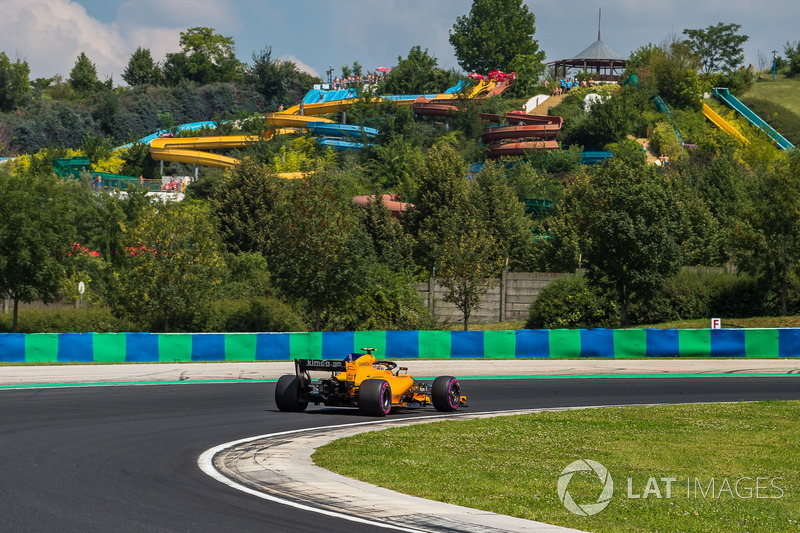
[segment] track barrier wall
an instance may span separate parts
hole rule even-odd
[[[467,358],[490,359],[538,358],[639,358],[668,357],[703,358],[767,358],[800,357],[800,328],[772,329],[623,329],[472,331],[385,331],[261,333],[84,333],[0,334],[0,362],[37,363],[199,362],[212,361],[277,361],[301,358],[343,359],[350,352],[360,352],[365,347],[377,348],[377,357],[392,359],[424,358],[429,359]]]

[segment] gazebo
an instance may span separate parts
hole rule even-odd
[[[556,77],[567,77],[567,69],[579,69],[586,72],[595,72],[594,80],[599,81],[618,81],[626,65],[626,60],[619,56],[607,45],[601,39],[600,27],[598,25],[598,33],[597,40],[584,50],[572,58],[559,60],[549,63],[548,66],[553,66]]]

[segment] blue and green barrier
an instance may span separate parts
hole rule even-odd
[[[0,334],[0,362],[36,363],[81,362],[109,363],[128,362],[278,361],[305,358],[340,359],[365,347],[377,348],[377,357],[393,359],[423,358],[427,359],[470,358],[503,359],[526,358],[639,358],[668,357],[701,358],[771,358],[800,357],[800,329],[783,328],[779,329],[613,329],[480,331],[385,331],[262,333],[74,333]]]

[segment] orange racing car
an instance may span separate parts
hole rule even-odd
[[[375,359],[374,348],[362,348],[367,354],[352,353],[343,360],[309,359],[295,359],[295,373],[281,376],[275,388],[275,401],[279,411],[294,412],[304,412],[309,402],[316,405],[358,407],[363,414],[375,416],[386,416],[394,408],[432,405],[437,411],[450,412],[456,411],[460,406],[466,406],[466,397],[461,395],[459,380],[451,376],[438,376],[431,385],[417,380],[407,374],[407,367],[398,367],[395,362]],[[331,373],[329,377],[312,380],[310,375],[311,371],[323,371]]]

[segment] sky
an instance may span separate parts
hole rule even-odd
[[[0,50],[12,60],[28,61],[32,79],[60,75],[67,78],[80,52],[85,52],[96,67],[101,81],[112,77],[116,85],[124,85],[121,75],[132,53],[139,47],[149,49],[156,61],[162,61],[167,53],[179,51],[180,32],[197,26],[213,27],[219,35],[234,38],[238,59],[251,64],[253,54],[271,47],[273,57],[295,62],[299,68],[325,79],[331,66],[337,76],[343,66],[357,61],[366,70],[393,66],[415,45],[428,50],[442,68],[459,68],[447,36],[458,16],[468,15],[472,0],[57,0],[0,0]],[[772,49],[782,51],[786,42],[800,40],[800,2],[793,0],[665,0],[645,3],[640,0],[529,0],[524,2],[536,16],[536,39],[550,61],[574,57],[597,39],[598,11],[602,7],[602,40],[623,58],[642,45],[660,43],[672,37],[683,38],[682,30],[704,28],[721,22],[741,24],[740,34],[750,36],[745,45],[745,63],[757,67],[771,67]]]

